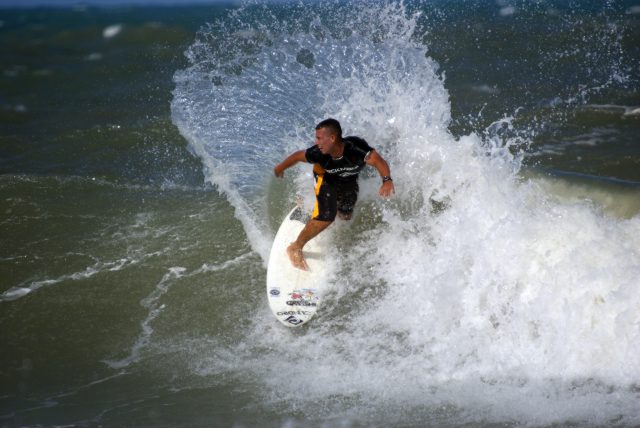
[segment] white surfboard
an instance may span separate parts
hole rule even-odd
[[[302,325],[310,320],[316,312],[320,299],[319,293],[325,278],[326,271],[323,248],[321,248],[321,240],[313,239],[306,244],[302,252],[310,270],[306,271],[293,267],[285,249],[296,239],[310,217],[302,208],[298,206],[289,212],[282,223],[274,239],[269,259],[267,275],[267,292],[270,308],[279,321],[289,328]]]

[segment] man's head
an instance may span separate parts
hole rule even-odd
[[[328,130],[329,134],[336,135],[340,140],[342,137],[342,129],[340,124],[337,120],[332,118],[329,118],[324,120],[317,124],[315,129],[318,130],[324,128]]]
[[[340,144],[342,140],[342,130],[339,122],[334,119],[330,118],[322,121],[316,126],[316,143],[323,154],[332,154],[338,144]]]

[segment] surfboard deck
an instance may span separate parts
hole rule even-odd
[[[321,240],[313,239],[306,244],[303,251],[309,270],[304,271],[293,266],[286,252],[286,248],[296,239],[310,217],[301,207],[297,206],[287,214],[277,232],[272,246],[268,264],[267,277],[267,294],[270,307],[273,313],[280,322],[288,327],[301,326],[310,320],[316,312],[320,299],[320,292],[321,286],[325,279],[325,260]]]

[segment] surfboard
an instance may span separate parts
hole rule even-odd
[[[268,301],[272,312],[281,323],[288,327],[301,326],[310,320],[315,314],[320,302],[320,293],[326,272],[324,253],[320,240],[316,238],[308,242],[302,250],[309,269],[306,271],[293,267],[285,249],[296,239],[310,217],[299,205],[287,214],[277,232],[270,253],[267,272],[267,289]]]

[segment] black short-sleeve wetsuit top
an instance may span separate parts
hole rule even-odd
[[[333,221],[338,211],[349,216],[353,211],[359,191],[357,180],[359,172],[364,168],[367,155],[373,150],[366,141],[358,137],[344,137],[343,141],[345,145],[342,158],[334,159],[329,154],[322,154],[317,145],[312,146],[306,150],[305,155],[308,162],[319,165],[324,170],[320,173],[314,169],[314,174],[316,181],[315,191],[316,195],[316,202],[312,216],[315,220],[328,221]]]
[[[308,162],[320,165],[325,171],[325,180],[333,182],[338,181],[344,182],[357,180],[358,175],[365,165],[365,158],[369,152],[373,150],[364,139],[353,136],[343,138],[344,146],[343,156],[337,159],[333,159],[329,154],[322,154],[317,145],[312,146],[306,150],[305,155]]]

